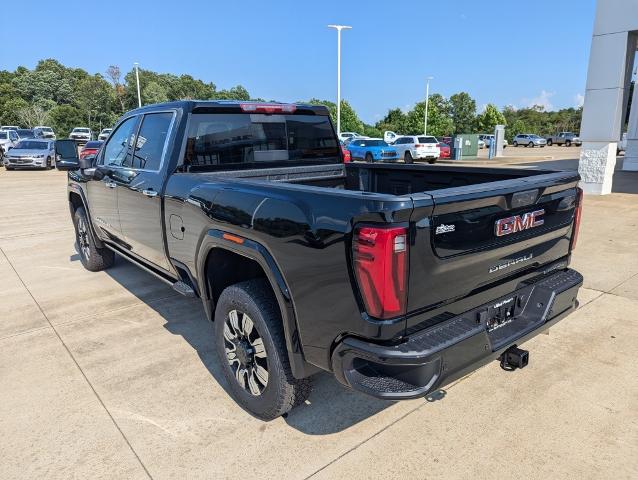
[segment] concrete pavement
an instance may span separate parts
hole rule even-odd
[[[212,330],[198,302],[176,295],[169,287],[120,259],[110,271],[93,273],[83,270],[77,255],[65,195],[65,174],[56,171],[0,172],[0,408],[0,478],[242,478],[506,478],[638,478],[638,367],[634,358],[638,321],[638,174],[619,173],[620,194],[586,198],[581,235],[572,265],[585,275],[580,309],[550,331],[525,344],[532,354],[529,368],[508,374],[492,363],[430,398],[398,403],[382,402],[344,389],[326,373],[318,375],[309,402],[287,416],[268,423],[257,421],[237,407],[224,391],[224,383],[212,351]]]

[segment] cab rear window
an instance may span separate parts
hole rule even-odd
[[[191,116],[184,160],[184,167],[191,172],[247,169],[309,164],[340,163],[341,159],[338,142],[328,116],[320,115],[293,115],[235,113],[219,114],[196,113]]]

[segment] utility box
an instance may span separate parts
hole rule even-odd
[[[461,160],[467,158],[476,158],[478,154],[478,144],[479,134],[458,134],[453,137],[454,159],[457,160]]]

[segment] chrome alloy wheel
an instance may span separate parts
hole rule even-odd
[[[90,256],[90,249],[88,228],[84,219],[80,217],[77,222],[78,240],[79,246],[85,259],[89,260]]]
[[[268,369],[267,356],[264,344],[251,318],[245,313],[232,309],[228,314],[224,326],[224,343],[227,360],[239,385],[254,396],[258,396],[262,394],[268,383]]]

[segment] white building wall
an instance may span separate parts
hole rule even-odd
[[[598,0],[592,40],[581,129],[582,144],[579,169],[582,179],[581,184],[586,193],[597,194],[606,194],[611,192],[613,174],[616,162],[617,143],[621,136],[627,102],[628,91],[637,44],[638,18],[638,0]],[[623,169],[638,169],[638,104],[634,104],[630,122],[636,126],[628,135],[632,146],[628,149]],[[636,167],[632,168],[634,163],[632,154],[635,150]]]

